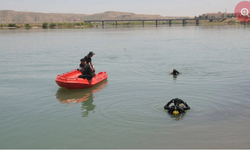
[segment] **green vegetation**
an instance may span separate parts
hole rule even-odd
[[[47,22],[43,23],[43,28],[49,28],[47,27],[53,28],[60,27],[58,28],[69,27],[73,27],[77,26],[82,27],[93,27],[95,26],[91,23],[80,22],[76,23],[68,23],[64,22],[58,23],[53,23],[53,22],[49,24],[50,23]]]
[[[5,24],[1,24],[0,27],[7,27],[9,25]]]
[[[67,27],[74,27],[74,23],[67,23]]]
[[[93,27],[95,26],[91,23],[81,22],[79,23],[75,23],[75,26],[84,26]]]
[[[68,25],[65,23],[58,23],[58,27],[66,27]]]
[[[48,28],[48,22],[44,22],[42,26],[44,28]]]
[[[16,24],[14,24],[10,23],[9,25],[8,23],[8,27],[16,27]]]
[[[75,26],[81,26],[81,23],[75,23]]]
[[[53,28],[57,26],[57,24],[52,22],[51,22],[49,26],[51,27],[49,28]]]
[[[31,28],[31,25],[27,23],[25,24],[25,28]]]

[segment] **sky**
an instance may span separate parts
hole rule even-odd
[[[227,10],[228,13],[233,13],[236,6],[242,0],[0,0],[0,10],[28,11],[29,12],[55,13],[67,13],[88,14],[102,13],[108,11],[131,12],[137,14],[146,14],[166,16],[198,16],[204,13],[224,12]]]

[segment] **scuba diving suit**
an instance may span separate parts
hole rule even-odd
[[[175,69],[174,68],[171,74],[173,75],[176,75],[181,74]]]
[[[178,98],[174,98],[176,99],[173,99],[167,103],[164,107],[164,109],[167,109],[169,113],[173,114],[173,111],[178,111],[180,113],[185,113],[185,110],[189,110],[190,108],[187,103],[182,100]],[[170,107],[168,106],[172,103],[174,103],[174,105]],[[184,105],[181,105],[182,104]]]

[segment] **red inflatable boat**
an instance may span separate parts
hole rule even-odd
[[[55,81],[58,85],[58,86],[67,88],[68,89],[81,89],[93,87],[95,85],[108,78],[108,76],[106,72],[100,72],[94,76],[91,80],[84,79],[82,78],[78,78],[79,75],[81,75],[81,72],[77,70],[73,70],[73,71],[66,73],[65,73],[62,75],[58,75]]]

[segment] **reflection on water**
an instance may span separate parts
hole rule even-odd
[[[172,118],[177,121],[182,120],[186,113],[181,113],[183,114],[172,115],[174,114],[169,114],[171,118]]]
[[[173,80],[177,80],[177,75],[173,75]]]
[[[82,117],[87,117],[89,113],[89,111],[90,111],[94,110],[96,105],[92,104],[94,100],[93,99],[93,95],[92,92],[88,98],[89,98],[89,99],[80,103],[82,103],[82,107],[81,108],[82,112],[81,115],[82,113]]]
[[[94,110],[96,105],[93,104],[94,98],[93,93],[95,93],[99,92],[103,89],[106,88],[108,81],[106,80],[91,88],[85,89],[81,89],[69,90],[65,88],[59,88],[56,94],[56,97],[59,102],[63,104],[68,104],[66,107],[80,103],[82,103],[82,108],[81,106],[82,112],[82,117],[87,117],[89,112],[90,111]]]

